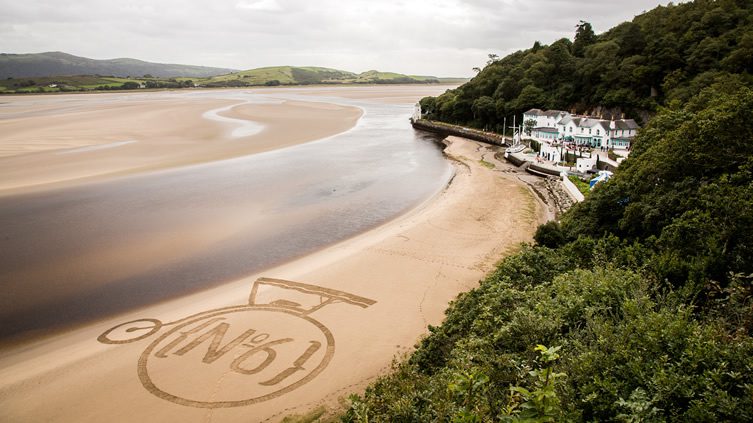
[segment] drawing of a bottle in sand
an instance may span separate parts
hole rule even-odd
[[[138,358],[137,373],[142,384],[149,392],[162,399],[186,406],[206,408],[236,407],[258,403],[280,396],[308,383],[325,369],[335,353],[335,338],[328,328],[310,315],[331,304],[343,303],[364,308],[374,305],[375,301],[347,293],[313,285],[277,279],[261,278],[254,282],[247,304],[226,307],[202,312],[170,323],[163,323],[156,319],[141,319],[121,324],[108,330],[98,337],[99,342],[107,344],[122,344],[135,342],[156,336]]]

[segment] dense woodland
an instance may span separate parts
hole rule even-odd
[[[504,117],[520,116],[527,110],[533,108],[613,114],[624,114],[643,122],[660,107],[684,103],[704,88],[719,82],[753,85],[753,7],[750,0],[704,0],[657,8],[596,36],[589,22],[579,22],[573,41],[563,38],[547,46],[536,42],[529,50],[519,51],[501,59],[491,54],[488,64],[469,83],[435,98],[427,97],[420,102],[429,118],[481,128],[500,128]]]
[[[654,115],[640,133],[629,156],[609,182],[597,186],[587,199],[567,212],[560,221],[540,226],[534,242],[504,260],[476,289],[462,295],[451,305],[441,326],[433,327],[414,353],[395,364],[394,371],[371,385],[362,397],[355,396],[343,420],[404,422],[557,421],[753,421],[753,91],[750,74],[753,57],[753,1],[702,1],[658,8],[598,36],[583,37],[585,26],[581,25],[574,44],[562,39],[549,47],[538,46],[489,64],[473,81],[436,99],[434,115],[448,121],[497,124],[500,115],[533,107],[603,106],[652,111]],[[493,112],[482,112],[481,102],[493,102]]]

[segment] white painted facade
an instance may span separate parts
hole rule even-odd
[[[561,147],[555,147],[547,143],[543,143],[539,152],[538,155],[542,160],[557,162],[562,162],[561,151]]]
[[[584,173],[588,171],[588,170],[592,170],[596,168],[597,159],[594,157],[592,158],[578,158],[576,162],[576,168],[578,172]]]
[[[619,149],[629,149],[631,141],[637,134],[639,127],[632,119],[606,120],[594,117],[574,115],[563,111],[552,110],[544,111],[537,109],[532,109],[524,113],[524,121],[533,120],[537,122],[530,135],[526,135],[527,138],[546,143],[572,142],[578,145],[584,145],[595,148],[603,147]]]

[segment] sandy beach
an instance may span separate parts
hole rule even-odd
[[[294,101],[284,100],[255,104],[238,101],[195,95],[204,93],[187,91],[178,93],[110,93],[40,96],[3,96],[0,108],[0,195],[15,194],[33,190],[54,188],[105,178],[213,161],[268,151],[327,137],[346,131],[355,125],[363,112],[358,108],[317,101]],[[411,104],[425,96],[439,94],[454,86],[434,85],[363,87],[321,87],[247,90],[274,97],[277,92],[296,93],[304,97],[327,96],[399,104]],[[207,113],[219,110],[218,115],[227,118],[225,122],[207,118]],[[240,127],[245,121],[257,129],[245,132]]]
[[[80,95],[67,95],[63,104],[56,95],[57,106],[30,113],[28,102],[40,101],[35,97],[6,97],[11,101],[0,110],[0,193],[19,193],[34,187],[47,188],[103,178],[212,161],[267,151],[335,135],[353,127],[362,113],[360,109],[316,102],[285,101],[269,104],[248,104],[238,101],[204,98],[141,98],[137,95],[98,94],[96,99]],[[239,127],[229,119],[252,122],[259,126],[255,134],[233,133]],[[215,121],[202,116],[216,109],[223,110],[218,114],[229,122]]]
[[[456,175],[446,189],[410,213],[372,231],[286,265],[191,296],[143,309],[32,344],[4,350],[0,356],[0,413],[4,421],[280,421],[285,415],[304,412],[321,404],[336,404],[338,399],[361,388],[387,369],[393,357],[409,350],[430,325],[441,322],[447,303],[459,293],[474,286],[505,252],[514,249],[519,242],[528,241],[543,214],[532,194],[514,178],[479,164],[482,159],[501,168],[487,147],[467,140],[452,139],[446,154],[455,161]],[[154,319],[125,324],[136,319]]]
[[[231,279],[185,296],[123,309],[130,310],[67,330],[0,346],[0,421],[279,421],[322,405],[334,407],[388,369],[393,358],[407,352],[433,324],[441,323],[447,305],[457,294],[472,288],[507,253],[531,239],[536,226],[546,218],[544,207],[488,146],[455,137],[447,139],[445,154],[454,169],[450,183],[412,210],[367,232],[267,270]],[[364,174],[350,181],[330,181],[331,174],[302,174],[298,178],[319,178],[312,198],[274,199],[274,193],[295,191],[296,179],[263,184],[270,199],[218,197],[213,204],[198,204],[210,197],[199,189],[186,191],[186,205],[168,215],[150,216],[151,202],[159,202],[173,183],[205,185],[234,173],[209,173],[209,168],[157,172],[154,177],[119,177],[274,150],[334,135],[359,125],[359,143],[368,143],[371,134],[390,120],[362,121],[363,108],[333,103],[327,97],[400,105],[408,112],[415,99],[442,92],[446,87],[369,87],[331,88],[329,86],[284,90],[294,95],[276,100],[273,95],[281,90],[260,90],[266,100],[260,102],[198,97],[172,98],[161,93],[152,99],[110,94],[84,101],[84,96],[60,96],[56,102],[31,96],[7,105],[0,112],[1,194],[13,198],[30,198],[30,210],[58,207],[105,194],[111,186],[124,193],[145,190],[155,184],[154,198],[136,197],[124,206],[150,220],[145,227],[141,218],[129,219],[127,212],[119,226],[74,226],[46,240],[44,245],[27,242],[19,257],[30,264],[6,263],[19,294],[32,275],[39,285],[48,275],[70,275],[45,288],[41,285],[20,297],[6,297],[6,307],[33,310],[36,288],[48,291],[45,301],[75,297],[76,293],[116,286],[124,276],[149,275],[152,267],[169,269],[184,261],[190,262],[242,235],[258,237],[267,223],[253,223],[281,205],[298,204],[284,218],[290,226],[300,219],[295,214],[319,212],[323,218],[346,206],[331,197],[342,190],[372,208],[381,203],[370,198],[383,192],[362,190],[379,179],[369,172],[410,172],[418,165],[392,162],[392,151],[378,150],[383,156],[379,170],[369,155],[338,171],[347,179],[359,168]],[[441,165],[422,177],[449,177],[447,165],[433,145],[415,144],[422,152],[429,148]],[[24,223],[32,230],[58,229],[58,217]],[[211,183],[229,197],[250,189],[239,179],[239,186]],[[122,212],[117,201],[92,214],[94,219]],[[44,252],[57,260],[34,267],[33,254]],[[61,214],[89,212],[97,201]],[[103,237],[102,230],[126,232],[120,238]],[[81,250],[75,238],[93,239],[94,243]],[[412,149],[401,150],[400,160],[412,162]],[[27,233],[23,228],[5,233],[15,240]],[[313,155],[317,148],[292,152],[293,157]],[[235,163],[242,175],[246,160]],[[79,270],[70,267],[75,261],[85,266]],[[369,219],[368,209],[355,214]],[[14,211],[14,200],[3,206]]]

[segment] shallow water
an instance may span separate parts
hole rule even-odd
[[[166,300],[231,281],[312,252],[386,222],[418,205],[442,188],[451,177],[451,169],[431,135],[413,131],[408,121],[413,106],[384,104],[337,98],[328,101],[361,107],[366,112],[353,130],[324,140],[260,154],[32,194],[0,197],[0,289],[0,339],[34,330],[55,329]],[[269,100],[262,95],[242,92],[192,92],[179,95],[237,99],[257,102]],[[274,93],[274,97],[318,101],[314,96],[297,97],[291,93]]]

